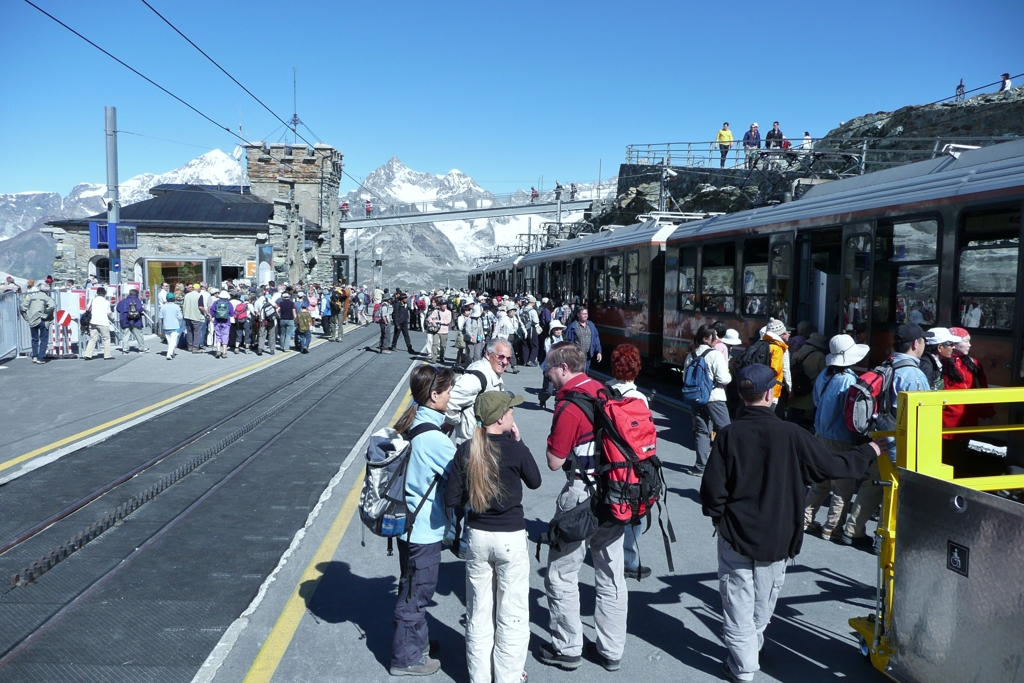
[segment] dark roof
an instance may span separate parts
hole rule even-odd
[[[213,191],[222,191],[237,194],[251,194],[251,188],[247,185],[242,186],[236,185],[204,185],[186,184],[166,183],[151,187],[149,193],[155,196],[158,196],[169,192],[187,190],[215,192]]]
[[[163,185],[165,191],[151,199],[121,207],[120,218],[123,223],[156,227],[160,226],[175,227],[203,226],[212,228],[249,230],[266,228],[268,219],[273,215],[273,204],[248,193],[230,192],[211,186],[187,185]],[[106,221],[106,213],[101,213],[87,218],[58,220],[46,223],[58,227],[86,227],[90,221]]]

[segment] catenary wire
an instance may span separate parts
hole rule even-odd
[[[209,150],[209,146],[198,145],[191,143],[184,142],[143,134],[118,129],[115,133],[142,137],[177,144]]]
[[[267,105],[240,82],[171,22],[158,11],[146,0],[140,1],[162,20],[223,73],[258,103],[279,121],[287,127],[288,123],[286,122]],[[312,147],[312,143],[292,129],[297,136]]]
[[[35,9],[120,64],[177,101],[192,110],[203,118],[229,134],[247,143],[247,141],[228,127],[224,126],[197,108],[132,67],[80,33],[41,8],[30,0],[23,0]]]

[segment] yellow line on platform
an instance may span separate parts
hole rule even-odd
[[[259,652],[243,683],[270,683],[294,636],[307,609],[306,600],[299,593],[300,586],[313,581],[310,597],[314,595],[322,574],[318,566],[331,560],[358,506],[362,483],[362,477],[357,476],[355,481],[334,521],[307,567]],[[404,411],[411,400],[411,393],[407,390],[394,415],[393,424]]]
[[[277,359],[271,358],[240,369],[184,392],[100,425],[93,427],[11,459],[0,464],[0,471],[4,470],[36,457],[107,429],[179,400],[195,393],[202,391],[239,375],[254,370]]]

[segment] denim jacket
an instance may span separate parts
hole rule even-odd
[[[814,404],[817,408],[815,416],[815,434],[830,440],[855,443],[855,435],[846,427],[845,414],[846,397],[849,389],[857,380],[857,374],[849,368],[844,368],[832,375],[827,367],[816,379],[813,391]]]

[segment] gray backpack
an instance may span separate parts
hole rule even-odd
[[[393,555],[393,538],[403,536],[410,537],[415,519],[437,484],[439,477],[435,476],[416,509],[410,513],[406,504],[406,475],[413,438],[429,431],[441,431],[438,426],[426,422],[416,426],[403,435],[390,428],[385,428],[371,435],[366,454],[366,468],[359,503],[359,514],[365,528],[375,535],[388,538],[387,555]]]

